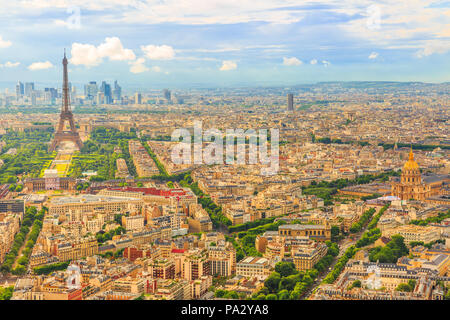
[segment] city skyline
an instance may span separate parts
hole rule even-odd
[[[324,81],[363,81],[368,80],[440,82],[448,82],[449,50],[449,31],[450,4],[444,1],[427,2],[419,0],[412,3],[385,3],[342,1],[310,1],[301,5],[294,1],[263,1],[253,5],[247,1],[237,3],[217,1],[213,4],[167,2],[132,2],[124,6],[116,1],[98,1],[94,4],[84,1],[34,1],[4,4],[0,10],[1,23],[0,42],[1,87],[6,88],[5,82],[30,81],[56,83],[59,78],[59,61],[63,47],[67,48],[72,83],[81,83],[99,79],[110,82],[119,79],[125,87],[165,87],[186,88],[202,86],[225,87],[256,85],[291,85]]]
[[[274,316],[311,305],[308,301],[417,301],[450,301],[450,58],[450,2],[446,0],[373,1],[347,0],[238,0],[18,0],[13,3],[0,1],[0,305],[22,301],[144,301],[171,318],[190,316],[227,319],[229,315]],[[398,308],[404,317],[408,308]]]

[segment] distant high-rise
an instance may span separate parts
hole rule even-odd
[[[76,87],[74,86],[71,87],[70,95],[70,99],[73,105],[74,104],[75,104],[77,100],[77,96]]]
[[[288,95],[287,93],[287,99],[288,109],[289,111],[293,111],[294,109],[293,98],[293,94],[289,93]]]
[[[113,96],[114,100],[120,101],[121,97],[121,92],[122,88],[119,85],[117,81],[117,79],[114,83],[114,85]]]
[[[35,89],[34,84],[33,82],[29,82],[25,83],[25,85],[24,93],[27,97],[31,97],[31,95],[34,90]]]
[[[177,95],[176,98],[177,103],[179,104],[183,104],[184,102],[184,97],[179,95]]]
[[[141,93],[137,93],[139,92],[135,93],[135,104],[142,104],[142,97]]]
[[[16,98],[17,100],[22,96],[24,95],[24,87],[23,83],[19,81],[16,86]]]
[[[106,104],[111,104],[112,102],[112,96],[111,85],[103,81],[101,86],[100,90],[104,95],[104,100]]]
[[[164,89],[163,92],[164,97],[169,103],[171,100],[171,94],[170,90],[166,89]]]
[[[96,96],[97,98],[98,87],[96,82],[94,81],[92,81],[88,84],[84,86],[84,90],[85,98],[89,100],[93,100]]]
[[[99,91],[98,93],[97,91],[97,102],[96,100],[97,105],[101,105],[104,104],[104,96],[103,92]]]
[[[36,92],[32,92],[31,95],[31,105],[34,106],[36,105]]]
[[[57,89],[53,88],[44,88],[44,98],[47,103],[54,103],[56,98],[58,97],[58,93]]]

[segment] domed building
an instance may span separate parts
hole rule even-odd
[[[414,155],[411,148],[409,155],[409,159],[403,166],[401,175],[400,182],[396,182],[392,184],[392,195],[396,196],[403,200],[411,200],[409,199],[419,200],[423,201],[428,198],[432,195],[431,185],[423,182],[422,177],[419,166],[414,159]]]

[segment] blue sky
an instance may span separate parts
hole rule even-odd
[[[288,85],[320,81],[382,80],[441,82],[450,81],[450,2],[422,0],[375,1],[355,0],[304,1],[280,0],[131,0],[24,0],[14,1],[0,0],[0,82],[32,81],[55,84],[60,82],[62,50],[66,47],[70,63],[70,79],[75,83],[117,79],[126,87],[165,87],[267,85]]]

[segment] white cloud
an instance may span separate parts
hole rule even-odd
[[[163,45],[159,46],[153,45],[148,45],[146,46],[141,46],[141,50],[145,53],[146,57],[152,60],[168,60],[173,59],[175,55],[175,51],[174,50],[171,46]]]
[[[253,22],[292,23],[301,20],[303,14],[297,10],[275,10],[281,7],[298,5],[298,0],[214,0],[210,1],[200,0],[131,0],[125,1],[119,0],[22,0],[20,1],[3,1],[0,10],[17,12],[21,14],[25,12],[38,12],[47,9],[61,9],[65,10],[69,7],[79,7],[83,10],[97,11],[96,17],[103,22],[150,24],[170,23],[189,24],[224,24]]]
[[[325,60],[323,60],[322,63],[325,67],[328,67],[331,63],[329,61]]]
[[[372,0],[362,0],[360,8],[355,6],[356,1],[342,4],[355,14],[360,14],[361,18],[352,20],[340,25],[341,29],[348,34],[364,40],[374,46],[386,48],[407,49],[414,48],[418,50],[416,54],[419,58],[425,56],[431,52],[439,53],[423,45],[423,42],[416,39],[433,39],[438,38],[438,41],[448,42],[448,33],[442,31],[448,29],[445,15],[450,16],[450,11],[446,10],[439,6],[432,7],[429,0],[393,1],[378,2],[376,6],[381,16],[377,18],[376,10],[371,13],[367,9],[373,4]]]
[[[0,48],[6,48],[12,45],[12,42],[11,41],[3,40],[2,36],[0,36]]]
[[[423,48],[416,52],[416,57],[421,58],[437,53],[438,54],[442,54],[447,52],[450,51],[450,42],[448,41],[443,41],[436,40],[432,41],[429,41],[424,44]]]
[[[75,65],[96,66],[102,62],[102,58],[99,54],[97,49],[94,45],[77,43],[73,43],[71,50],[71,56],[70,63]]]
[[[20,65],[20,62],[16,62],[14,63],[9,61],[4,64],[0,64],[0,67],[5,67],[9,68],[16,67]]]
[[[297,66],[302,64],[302,61],[295,57],[288,58],[284,57],[283,60],[283,65],[290,66]]]
[[[103,43],[96,47],[96,46],[89,44],[73,43],[72,45],[70,62],[75,65],[95,66],[100,64],[103,60],[103,58],[107,58],[112,61],[125,61],[134,60],[136,57],[134,53],[131,49],[125,49],[122,44],[119,38],[115,37],[107,37]]]
[[[370,59],[375,59],[380,55],[376,52],[373,52],[367,57]]]
[[[310,59],[310,64],[313,65],[317,64],[318,62],[318,60],[316,59],[312,59],[311,61]]]
[[[228,60],[226,60],[222,62],[222,65],[219,70],[222,71],[226,71],[233,70],[237,68],[237,64],[235,62]]]
[[[97,48],[99,53],[101,57],[107,57],[111,60],[115,61],[134,60],[136,57],[134,53],[131,49],[124,49],[120,39],[116,37],[106,38],[104,43],[100,44]]]
[[[43,62],[38,62],[32,63],[29,67],[28,65],[28,69],[33,71],[47,69],[53,67],[52,63],[48,62],[50,61],[47,61]]]
[[[228,24],[254,22],[266,22],[279,24],[282,22],[287,24],[300,21],[303,17],[298,11],[282,10],[272,10],[281,8],[281,6],[298,5],[298,0],[261,0],[257,1],[251,0],[215,0],[211,1],[199,0],[179,1],[181,0],[166,0],[164,1],[136,1],[134,7],[130,6],[126,9],[120,19],[127,22],[151,24],[168,23],[175,23],[196,25],[207,24]]]
[[[128,63],[132,66],[130,68],[130,72],[135,73],[140,73],[145,72],[149,70],[144,64],[145,60],[144,58],[140,58],[135,61],[131,62]]]
[[[262,49],[267,52],[276,52],[287,51],[284,45],[275,44],[259,45],[237,45],[220,45],[216,48],[212,49],[197,48],[193,49],[179,49],[175,51],[180,52],[194,52],[211,53],[234,52],[257,49]]]
[[[158,72],[162,72],[161,68],[158,66],[154,66],[150,68],[149,68],[144,64],[145,62],[145,58],[140,58],[135,61],[129,62],[130,66],[131,64],[130,71],[130,72],[135,73],[140,73],[148,71]]]

